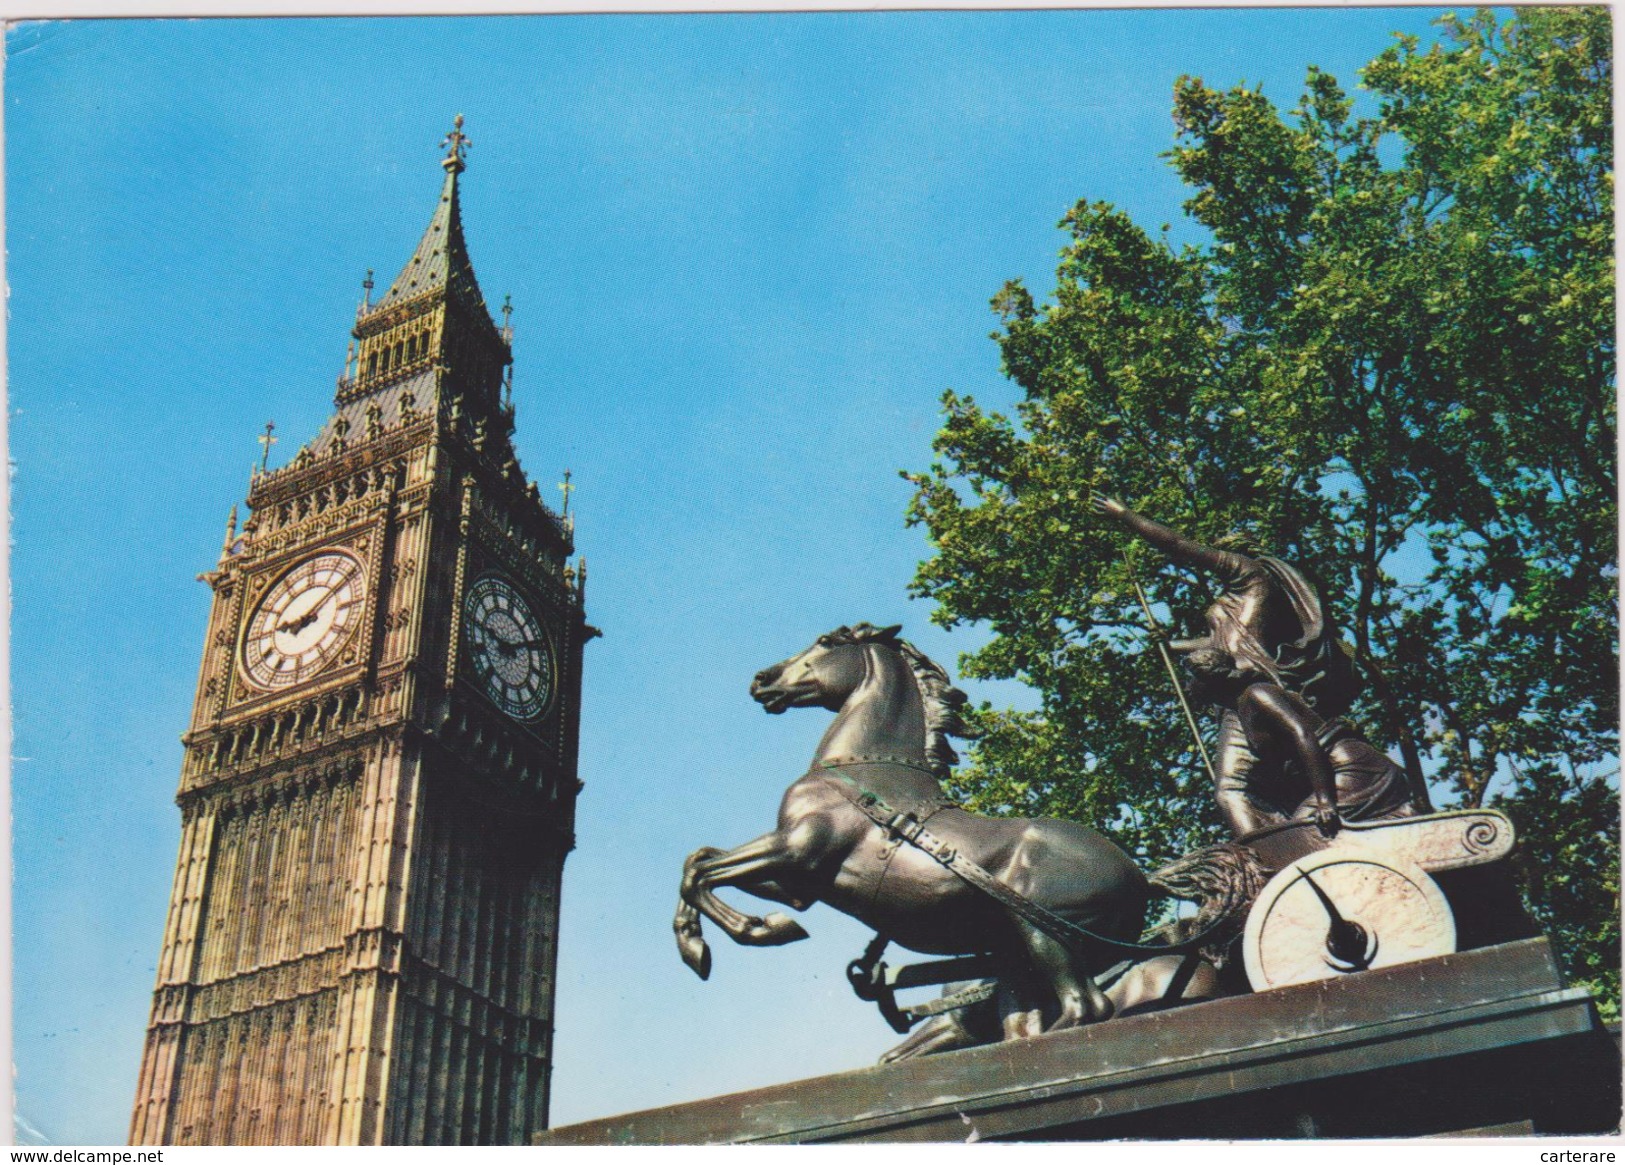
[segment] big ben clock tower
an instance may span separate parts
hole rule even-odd
[[[362,303],[330,420],[284,467],[255,474],[241,533],[232,525],[210,582],[214,595],[178,794],[183,834],[132,1121],[131,1142],[195,1144],[524,1143],[547,1119],[561,866],[572,845],[582,647],[595,632],[584,621],[585,566],[572,567],[572,524],[546,508],[514,459],[509,378],[511,329],[494,324],[476,282],[461,228],[458,186],[468,144],[460,119],[449,138],[441,200],[414,254],[382,298]]]

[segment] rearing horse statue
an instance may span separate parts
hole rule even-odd
[[[964,734],[959,709],[966,699],[941,668],[897,635],[900,629],[861,623],[825,634],[803,652],[756,674],[750,693],[771,714],[793,707],[822,707],[838,713],[819,745],[808,771],[785,790],[775,829],[730,851],[702,847],[685,862],[674,929],[683,959],[703,980],[710,972],[710,953],[700,927],[702,913],[741,945],[775,946],[807,937],[805,929],[782,912],[746,915],[713,893],[726,885],[800,911],[821,900],[916,953],[943,955],[994,953],[1016,970],[1005,984],[1026,1016],[1038,1011],[1058,1015],[1047,1031],[1109,1018],[1113,1006],[1092,978],[1117,957],[1103,944],[1063,943],[948,867],[956,851],[1005,889],[1099,937],[1130,942],[1140,934],[1148,892],[1147,880],[1120,847],[1086,825],[1055,819],[990,818],[967,812],[947,799],[939,782],[958,759],[947,737]],[[875,819],[875,804],[895,810],[898,821],[927,828],[938,848],[934,857]],[[1007,1038],[1031,1033],[1020,1021],[1006,1025]]]

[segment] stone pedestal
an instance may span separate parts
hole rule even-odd
[[[1617,1129],[1620,1116],[1620,1054],[1585,991],[1564,988],[1547,941],[1534,939],[1328,980],[1129,1018],[1023,1041],[997,1044],[562,1127],[537,1136],[537,1144],[656,1144],[1010,1141],[1195,1138],[1406,1137],[1448,1134],[1600,1133]]]

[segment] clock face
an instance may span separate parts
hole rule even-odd
[[[276,691],[317,675],[347,645],[360,622],[366,593],[364,570],[360,561],[346,553],[334,551],[310,557],[289,570],[270,588],[250,618],[243,648],[243,663],[250,680],[261,689]]]
[[[555,667],[552,647],[545,628],[522,597],[507,582],[492,574],[479,578],[469,590],[465,604],[471,659],[475,674],[489,697],[508,714],[523,721],[538,718],[549,704],[553,692]]]

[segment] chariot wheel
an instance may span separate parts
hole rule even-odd
[[[1249,915],[1243,935],[1244,968],[1255,991],[1349,975],[1362,971],[1452,953],[1457,948],[1454,915],[1437,883],[1416,864],[1352,846],[1335,846],[1290,863],[1263,887]]]

